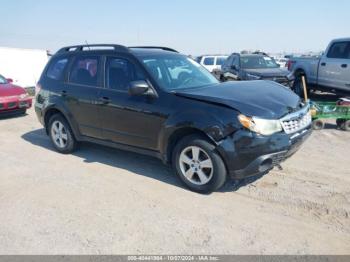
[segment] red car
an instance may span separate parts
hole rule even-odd
[[[6,114],[18,113],[25,114],[26,110],[32,106],[32,99],[23,88],[12,84],[12,79],[7,79],[0,75],[0,116]]]

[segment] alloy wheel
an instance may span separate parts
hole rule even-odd
[[[213,176],[214,167],[211,159],[207,153],[204,150],[197,146],[191,146],[184,149],[181,153],[179,159],[179,163],[181,171],[184,177],[190,182],[197,185],[205,185],[210,181]]]

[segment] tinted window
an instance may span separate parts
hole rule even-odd
[[[232,54],[229,58],[227,58],[224,65],[227,67],[231,66],[232,64],[233,58]]]
[[[59,59],[55,61],[52,62],[49,67],[47,73],[47,77],[56,80],[61,80],[64,71],[68,61],[67,57],[63,59]]]
[[[206,65],[214,65],[214,57],[207,57],[206,59],[205,57],[203,64]]]
[[[144,80],[146,79],[142,71],[135,65],[127,60],[118,58],[107,58],[106,74],[106,78],[107,88],[116,90],[120,90],[127,91],[131,81]]]
[[[70,82],[73,83],[84,85],[93,86],[97,86],[99,61],[98,57],[78,57],[75,61],[70,74]]]
[[[348,42],[337,42],[339,43],[334,43],[331,47],[327,55],[328,58],[337,58],[344,59],[349,58],[349,47],[350,43]]]
[[[226,60],[226,57],[217,57],[217,59],[216,64],[219,65],[223,65]]]

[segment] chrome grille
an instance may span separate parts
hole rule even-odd
[[[308,106],[303,108],[303,109],[288,115],[281,119],[281,124],[284,130],[287,134],[292,134],[301,130],[307,127],[311,124],[312,120],[311,115],[309,111],[309,106]]]

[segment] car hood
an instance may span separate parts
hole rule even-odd
[[[0,97],[13,96],[20,95],[25,93],[25,90],[21,87],[11,84],[0,84]]]
[[[176,95],[188,98],[216,104],[232,108],[248,116],[253,116],[268,119],[279,119],[287,114],[298,110],[303,106],[299,97],[291,91],[283,86],[271,81],[247,81],[227,82],[215,85],[200,88],[196,88],[178,91],[175,92]]]
[[[251,74],[258,76],[265,77],[285,77],[289,75],[291,73],[285,68],[271,68],[267,69],[244,69],[245,72]]]

